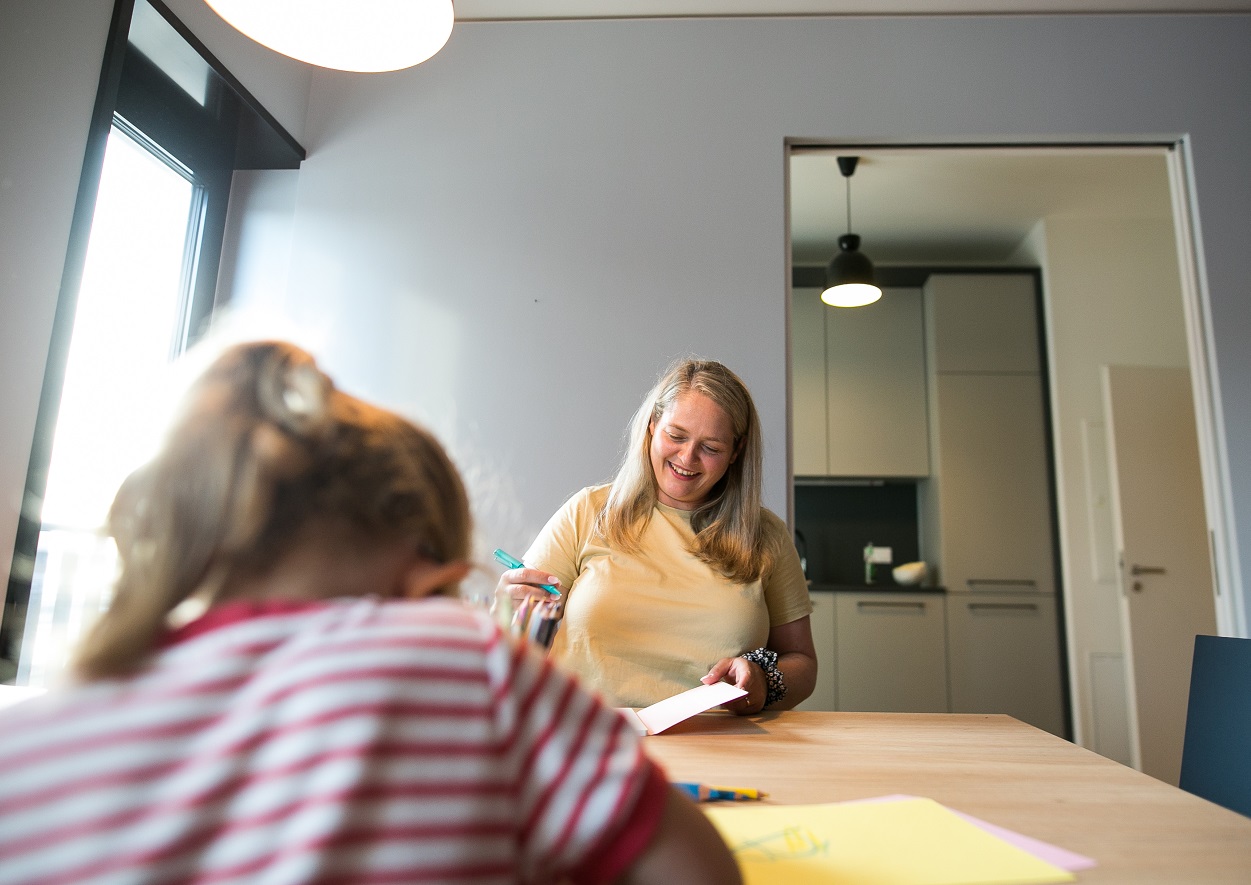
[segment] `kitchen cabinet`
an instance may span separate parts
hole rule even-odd
[[[1033,274],[946,274],[936,273],[929,276],[923,290],[931,323],[930,344],[932,367],[939,372],[1038,372],[1040,367],[1039,328],[1036,318],[1036,293]]]
[[[938,580],[952,592],[1011,590],[1055,592],[1051,489],[1044,390],[1038,347],[1037,312],[1032,274],[932,275],[926,282],[925,298],[930,360],[930,442],[932,474],[918,493],[922,517],[922,556],[935,566]]]
[[[1064,738],[1066,734],[1055,596],[1036,592],[971,592],[963,593],[842,590],[813,592],[812,630],[818,658],[818,678],[815,690],[797,709],[827,711],[1005,713]]]
[[[840,587],[812,613],[819,664],[818,689],[802,708],[877,711],[1004,712],[1065,737],[1062,642],[1060,638],[1046,385],[1035,275],[1026,271],[958,274],[932,273],[921,290],[888,290],[881,303],[892,307],[875,315],[867,308],[841,310],[823,307],[815,290],[797,290],[792,318],[795,463],[796,476],[914,479],[919,558],[930,563],[932,579],[948,592]],[[901,437],[923,440],[924,469],[891,454],[888,442]],[[887,380],[908,377],[921,395],[892,391]],[[884,401],[909,405],[894,417],[874,409]],[[812,528],[822,530],[825,510],[807,513]],[[857,513],[856,530],[872,522],[871,512]],[[924,421],[910,419],[919,405]]]
[[[795,709],[818,711],[837,711],[836,683],[837,665],[835,659],[835,650],[837,646],[835,620],[835,592],[813,590],[810,595],[813,605],[810,621],[818,665],[817,681],[813,693]]]
[[[887,289],[880,301],[862,308],[848,309],[825,307],[816,289],[796,289],[792,306],[794,473],[799,476],[893,478],[926,476],[929,469],[925,342],[922,295],[920,289]]]
[[[949,708],[946,663],[945,612],[942,593],[914,593],[889,591],[837,592],[835,601],[837,706],[839,710],[885,712],[946,712]]]
[[[949,593],[946,598],[951,712],[964,713],[1005,713],[1064,738],[1065,734],[1064,703],[1061,691],[1061,672],[1055,597],[1044,593]]]
[[[1050,486],[1040,374],[951,374],[939,373],[935,383],[935,481],[921,498],[937,493],[936,518],[925,522],[937,537],[937,555],[933,556],[943,584],[951,591],[1016,589],[1052,593],[1054,580]],[[933,555],[933,543],[924,548]]]
[[[826,476],[828,469],[828,408],[825,321],[825,312],[832,309],[819,300],[819,290],[798,289],[793,293],[791,321],[792,363],[792,403],[793,473],[799,476]]]
[[[952,712],[1004,712],[1061,736],[1066,736],[1061,645],[1057,624],[1056,561],[1045,383],[1042,367],[1035,276],[1026,273],[932,274],[924,287],[930,381],[931,477],[917,490],[922,527],[922,558],[930,561],[946,591],[948,661]]]

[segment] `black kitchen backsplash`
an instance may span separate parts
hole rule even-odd
[[[919,540],[916,483],[912,482],[889,482],[879,485],[821,485],[795,484],[795,521],[797,530],[802,533],[806,547],[809,579],[819,584],[863,584],[865,576],[863,552],[867,543],[892,548],[892,564],[875,566],[875,584],[894,585],[891,570],[893,566],[919,559]]]

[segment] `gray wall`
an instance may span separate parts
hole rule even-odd
[[[22,500],[41,386],[87,136],[111,13],[112,0],[49,3],[44,0],[5,0],[0,9],[0,404],[4,420],[0,424],[0,560],[7,573]]]
[[[1242,525],[1251,520],[1251,355],[1239,339],[1251,318],[1244,280],[1251,278],[1251,170],[1246,162],[1251,96],[1251,15],[779,19],[461,23],[440,55],[411,71],[369,76],[314,72],[302,138],[310,151],[292,201],[288,287],[256,297],[280,308],[349,387],[426,418],[449,440],[490,504],[484,543],[521,547],[565,495],[612,472],[627,417],[658,369],[675,355],[697,353],[722,359],[742,374],[758,399],[766,429],[766,503],[782,512],[786,501],[786,267],[783,139],[790,136],[850,141],[1190,135],[1234,494]],[[216,31],[208,46],[224,57],[235,35]],[[29,336],[47,338],[45,315],[26,317]],[[246,84],[257,75],[246,66],[235,71]]]

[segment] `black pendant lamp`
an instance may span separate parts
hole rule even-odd
[[[826,268],[826,287],[821,295],[822,301],[829,305],[839,307],[856,307],[870,304],[880,299],[882,292],[875,282],[873,265],[869,258],[859,251],[860,237],[851,232],[850,179],[854,172],[859,158],[855,156],[838,156],[837,161],[840,170],[846,181],[847,233],[838,239],[839,251]]]

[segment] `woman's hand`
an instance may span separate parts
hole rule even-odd
[[[786,688],[785,695],[770,706],[770,710],[791,709],[809,697],[815,684],[817,672],[817,659],[812,640],[809,616],[771,628],[767,648],[778,652],[777,665]],[[720,681],[729,682],[747,691],[747,695],[722,705],[726,709],[739,715],[752,715],[762,711],[767,700],[768,680],[763,669],[758,665],[742,657],[721,659],[701,680],[705,685]]]
[[[502,574],[496,588],[497,598],[502,595],[506,595],[517,601],[530,597],[537,601],[549,601],[557,599],[546,591],[542,585],[550,585],[562,592],[561,602],[563,602],[563,589],[558,578],[545,572],[529,568],[509,569]]]
[[[752,715],[762,711],[767,695],[767,681],[763,671],[759,666],[741,657],[720,659],[700,681],[706,685],[721,681],[730,683],[746,691],[746,695],[726,703],[722,707],[738,715]]]

